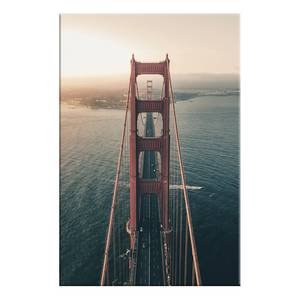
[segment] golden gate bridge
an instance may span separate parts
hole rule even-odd
[[[157,63],[145,63],[136,61],[132,54],[131,65],[131,73],[129,83],[123,128],[117,165],[111,208],[108,225],[100,283],[101,286],[108,285],[201,285],[201,278],[197,252],[192,223],[190,207],[177,124],[174,95],[170,73],[170,61],[167,54],[165,60]],[[164,79],[160,95],[154,92],[152,80],[147,80],[146,93],[140,95],[137,78],[142,75],[160,75]]]

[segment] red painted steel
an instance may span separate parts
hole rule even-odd
[[[150,194],[150,193],[159,194],[161,190],[161,183],[160,181],[156,181],[144,179],[140,179],[138,183],[139,183],[139,193],[141,194],[145,193]]]
[[[192,267],[192,285],[195,278],[197,285],[201,285],[201,279],[196,246],[194,236],[188,197],[181,154],[180,144],[175,110],[173,89],[170,77],[169,62],[167,55],[165,61],[157,63],[146,63],[136,62],[132,55],[131,66],[131,71],[125,117],[118,160],[112,203],[105,246],[104,259],[101,276],[100,284],[104,285],[106,280],[108,283],[109,261],[109,252],[114,223],[114,218],[116,203],[117,191],[121,165],[127,121],[127,114],[130,109],[130,215],[130,219],[126,226],[127,231],[130,235],[130,239],[131,255],[129,259],[129,269],[134,270],[131,266],[137,264],[133,254],[138,240],[136,240],[137,230],[137,223],[140,218],[138,210],[137,200],[140,203],[143,194],[158,194],[160,212],[163,231],[163,244],[167,274],[169,269],[168,260],[169,252],[169,235],[171,231],[169,220],[169,176],[170,154],[169,112],[171,99],[176,144],[186,211],[186,218],[191,246],[193,262]],[[146,137],[142,138],[137,135],[137,117],[140,112],[158,112],[162,113],[163,128],[161,137]],[[160,153],[161,161],[160,178],[148,179],[138,178],[138,171],[139,155],[141,151],[156,151]],[[163,90],[163,96],[161,100],[152,100],[152,81],[147,81],[147,101],[142,101],[137,98],[137,88],[136,77],[143,74],[155,74],[162,75],[164,79]],[[185,256],[187,255],[187,232],[186,230],[185,252]],[[185,257],[185,262],[184,279],[187,273],[186,266],[187,257]],[[170,279],[167,275],[169,286],[170,284]]]
[[[169,195],[169,147],[170,142],[169,125],[169,106],[170,102],[169,95],[169,75],[168,68],[169,60],[167,55],[165,61],[157,63],[148,63],[136,62],[132,55],[131,66],[131,70],[130,85],[131,89],[130,102],[131,125],[130,132],[130,224],[131,246],[131,250],[134,250],[137,222],[139,218],[137,214],[137,200],[141,197],[142,193],[153,193],[157,194],[162,208],[161,215],[163,230],[169,231],[168,201]],[[161,180],[153,183],[137,180],[138,158],[139,152],[147,150],[160,151],[161,155],[162,166],[161,171]],[[156,101],[148,98],[144,101],[137,99],[136,88],[136,77],[145,74],[153,74],[162,75],[164,79],[164,96],[162,100]],[[161,137],[157,138],[142,138],[137,136],[137,117],[139,112],[161,112],[163,121],[163,133]],[[150,84],[147,81],[147,89]]]
[[[136,230],[137,216],[136,212],[137,202],[137,164],[138,160],[137,155],[137,148],[136,144],[137,136],[137,124],[136,101],[136,63],[133,55],[132,57],[131,64],[130,91],[131,89],[130,98],[130,158],[130,239],[131,249],[133,252],[135,245]]]
[[[162,113],[163,111],[163,107],[164,105],[163,101],[157,100],[146,100],[148,101],[142,100],[137,100],[137,111],[138,113],[145,112],[157,112]]]
[[[169,206],[168,202],[169,196],[169,174],[170,152],[170,146],[169,148],[170,143],[169,120],[169,106],[170,102],[169,93],[169,83],[170,81],[168,69],[169,61],[168,54],[166,57],[164,68],[164,110],[162,115],[163,117],[163,136],[162,134],[163,142],[163,147],[161,156],[162,166],[162,198],[162,223],[164,231],[169,231],[170,227],[169,226]]]
[[[166,65],[166,61],[162,61],[164,62],[154,63],[146,63],[136,62],[136,75],[147,75],[151,74],[160,75],[164,75],[165,73]]]
[[[148,150],[152,151],[156,151],[161,152],[161,150],[163,146],[163,141],[162,137],[156,138],[146,138],[138,137],[137,140],[137,144],[138,148],[137,148],[139,152]]]

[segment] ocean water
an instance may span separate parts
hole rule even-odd
[[[239,285],[239,96],[204,96],[186,101],[177,101],[176,110],[185,171],[188,185],[202,188],[189,191],[193,223],[203,284],[208,285]],[[61,109],[60,197],[60,285],[98,285],[102,263],[104,245],[112,194],[124,114],[123,110],[97,110],[81,107],[74,108],[63,105]]]

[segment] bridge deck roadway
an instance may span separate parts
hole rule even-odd
[[[157,194],[144,194],[142,198],[141,210],[138,231],[139,229],[139,240],[137,260],[137,264],[136,285],[163,285],[162,251],[161,246],[160,226],[158,202]],[[156,159],[154,151],[145,151],[144,155],[143,170],[143,178],[156,180]],[[145,132],[147,137],[151,137],[155,136],[155,130],[153,120],[152,113],[147,113],[146,122],[146,128]]]

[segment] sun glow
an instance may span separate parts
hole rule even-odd
[[[171,60],[172,73],[180,74],[203,73],[239,73],[239,15],[233,15],[70,15],[61,15],[61,71],[62,77],[85,77],[92,76],[128,74],[130,67],[130,60],[133,52],[137,61],[160,61],[164,59],[167,52]]]
[[[123,72],[127,72],[129,68],[129,60],[131,56],[131,50],[123,43],[121,43],[111,35],[110,36],[103,34],[94,35],[79,31],[67,30],[62,32],[61,43],[62,69],[61,69],[63,76],[71,76],[75,74],[81,74],[87,76],[113,74]]]

